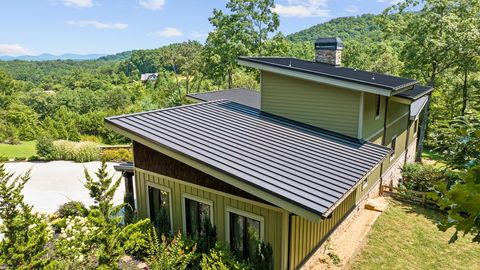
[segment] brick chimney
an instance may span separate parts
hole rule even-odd
[[[315,47],[316,55],[315,59],[317,63],[321,63],[328,64],[336,66],[341,66],[341,55],[343,47],[343,44],[340,38],[336,37],[330,37],[328,38],[318,38],[315,43]]]

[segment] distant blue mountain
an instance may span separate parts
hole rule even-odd
[[[12,56],[0,56],[0,60],[3,61],[24,60],[22,61],[39,61],[62,60],[92,60],[97,59],[101,57],[106,56],[106,54],[90,54],[84,55],[67,53],[67,54],[58,55],[46,54],[37,55],[33,56],[32,55]]]

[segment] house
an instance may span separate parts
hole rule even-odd
[[[145,74],[141,74],[141,81],[145,83],[145,82],[149,81],[156,82],[158,77],[158,73],[143,73]]]
[[[200,234],[200,221],[208,219],[217,227],[217,240],[228,242],[237,257],[248,258],[252,253],[251,237],[259,238],[273,247],[274,269],[297,269],[302,267],[333,232],[361,209],[369,197],[377,195],[382,184],[397,185],[400,168],[415,157],[419,113],[428,100],[431,88],[419,85],[415,80],[341,67],[342,42],[336,38],[317,39],[315,61],[275,57],[239,57],[239,64],[261,70],[261,90],[234,89],[189,95],[190,99],[200,103],[159,110],[106,118],[106,126],[133,140],[136,199],[140,216],[149,217],[155,222],[162,211],[167,214],[166,222],[172,231],[181,230],[188,234]]]

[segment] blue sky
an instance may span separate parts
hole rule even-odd
[[[84,54],[97,53],[110,54],[135,49],[155,48],[170,43],[193,39],[203,42],[211,27],[208,20],[214,8],[223,8],[228,0],[2,0],[0,12],[0,55],[16,55],[49,53],[53,54],[74,53]],[[337,17],[351,16],[367,13],[379,13],[391,4],[393,0],[276,0],[276,10],[280,16],[280,29],[285,35]]]

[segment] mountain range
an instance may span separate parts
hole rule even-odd
[[[11,61],[15,60],[32,61],[38,61],[61,60],[94,60],[107,55],[105,54],[87,54],[85,55],[79,54],[65,53],[67,54],[57,55],[48,54],[32,55],[10,56],[1,56],[0,54],[0,60],[3,61]]]

